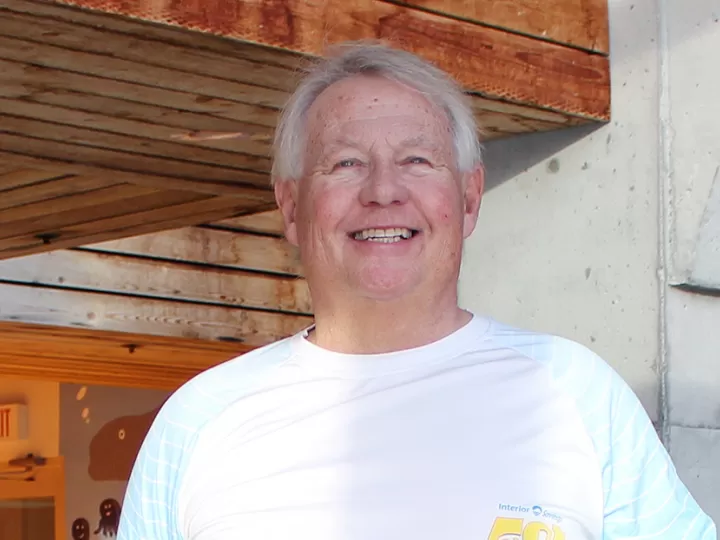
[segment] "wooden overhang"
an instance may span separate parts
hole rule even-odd
[[[395,43],[427,58],[454,75],[467,90],[487,139],[608,121],[610,108],[607,0],[419,0],[402,2],[375,0],[84,0],[61,2],[41,0],[3,0],[0,4],[0,260],[20,256],[213,221],[272,208],[273,199],[268,180],[271,139],[278,112],[297,80],[298,68],[333,42],[371,38]]]

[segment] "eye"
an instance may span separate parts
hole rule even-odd
[[[411,164],[429,164],[429,161],[425,158],[417,156],[411,156],[405,160],[406,163]]]
[[[361,163],[356,159],[350,158],[348,159],[344,159],[338,162],[335,166],[335,168],[347,168],[359,165]]]

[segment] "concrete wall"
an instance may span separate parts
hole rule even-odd
[[[28,439],[21,441],[8,441],[0,442],[0,463],[31,453],[45,457],[55,457],[59,455],[59,383],[40,381],[27,381],[8,378],[1,378],[0,383],[0,404],[23,403],[27,406],[28,418]]]
[[[610,0],[613,119],[606,127],[530,136],[487,145],[489,191],[482,207],[479,228],[467,244],[460,289],[463,305],[516,325],[567,336],[589,346],[612,364],[636,391],[667,444],[682,478],[705,509],[720,523],[720,379],[720,99],[720,73],[715,56],[720,48],[720,5],[714,0],[636,2],[632,0]]]

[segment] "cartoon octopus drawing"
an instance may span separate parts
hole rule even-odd
[[[90,540],[90,526],[88,520],[84,518],[78,518],[73,521],[71,528],[71,536],[73,540]]]
[[[121,508],[119,503],[114,499],[110,498],[102,501],[99,508],[100,514],[100,518],[97,530],[94,531],[95,536],[101,533],[104,537],[110,536],[116,536],[118,531],[120,519]]]

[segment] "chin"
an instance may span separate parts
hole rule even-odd
[[[356,286],[366,298],[378,301],[390,301],[397,300],[410,295],[416,289],[417,283],[407,279],[399,278],[393,279],[389,276],[384,276],[385,279],[379,279],[380,276],[373,276],[372,279],[363,279],[358,282]]]

